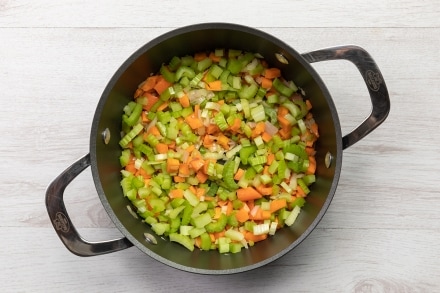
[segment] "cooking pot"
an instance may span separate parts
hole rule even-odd
[[[71,252],[80,256],[93,256],[118,251],[134,245],[149,256],[169,266],[189,272],[205,274],[226,274],[242,272],[257,268],[273,261],[287,253],[297,246],[309,235],[323,217],[334,195],[340,175],[343,149],[352,145],[367,135],[385,120],[390,110],[390,101],[384,80],[377,66],[369,54],[362,48],[350,45],[323,49],[303,54],[299,54],[287,44],[269,34],[252,28],[234,24],[218,23],[207,23],[183,27],[164,34],[147,43],[127,59],[116,72],[107,85],[99,101],[92,123],[90,139],[90,152],[71,165],[50,184],[46,192],[46,205],[50,219],[60,239]],[[133,216],[128,199],[124,197],[120,185],[121,176],[119,158],[121,151],[119,144],[121,127],[122,109],[133,97],[134,90],[149,74],[158,72],[162,63],[166,63],[174,56],[192,55],[197,52],[218,49],[216,48],[237,49],[261,54],[271,66],[280,68],[284,77],[288,80],[293,80],[306,94],[313,106],[312,112],[319,128],[320,136],[316,144],[317,178],[307,198],[307,202],[294,225],[281,229],[273,236],[235,254],[221,254],[217,251],[188,250],[181,245],[155,235],[149,226]],[[357,67],[364,80],[372,102],[372,112],[356,129],[342,137],[338,115],[333,101],[326,87],[319,76],[310,64],[315,62],[342,59],[350,61]],[[63,201],[63,194],[67,185],[89,165],[98,195],[107,213],[124,237],[104,242],[90,242],[81,238],[69,217]]]

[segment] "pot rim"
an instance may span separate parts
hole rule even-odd
[[[244,272],[258,268],[274,261],[289,252],[307,238],[316,227],[322,219],[328,208],[334,196],[338,184],[342,162],[342,153],[343,153],[341,129],[337,113],[336,108],[330,94],[320,77],[310,64],[294,49],[279,39],[263,31],[250,27],[237,24],[216,22],[210,23],[202,23],[190,25],[178,28],[165,33],[149,41],[138,49],[126,59],[116,71],[106,86],[100,98],[94,115],[90,137],[90,157],[92,174],[96,189],[102,203],[106,211],[115,225],[122,234],[139,249],[151,257],[169,266],[188,272],[204,274],[228,274]],[[329,192],[322,207],[312,222],[302,234],[293,242],[280,252],[259,262],[249,265],[237,268],[220,270],[202,269],[185,266],[169,260],[157,254],[138,241],[127,229],[121,222],[106,198],[103,186],[99,177],[99,172],[97,164],[97,141],[101,136],[102,129],[98,129],[101,115],[106,101],[112,89],[123,73],[129,68],[131,64],[146,52],[164,41],[182,34],[199,30],[208,30],[211,29],[221,29],[226,30],[239,31],[260,37],[265,38],[279,47],[287,51],[296,57],[298,62],[302,64],[312,76],[315,81],[319,84],[329,106],[334,125],[336,138],[336,153],[333,154],[334,174]]]

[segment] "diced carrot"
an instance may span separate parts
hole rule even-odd
[[[306,195],[302,188],[298,185],[296,191],[296,196],[299,197],[305,197]]]
[[[251,137],[252,136],[254,138],[258,136],[264,132],[265,130],[265,122],[258,122],[255,127],[252,131]]]
[[[145,123],[149,122],[149,120],[145,111],[142,111],[141,115],[141,119],[143,123]]]
[[[201,237],[196,237],[194,240],[194,245],[199,248],[201,248]]]
[[[197,192],[195,187],[191,185],[189,188],[189,189],[193,194],[197,194],[195,193]]]
[[[189,146],[185,149],[186,152],[191,153],[195,150],[195,145],[193,144]]]
[[[221,56],[216,56],[214,52],[211,52],[209,55],[209,57],[212,61],[216,63],[220,62],[221,58]]]
[[[196,53],[194,56],[194,60],[198,62],[203,60],[207,58],[207,53],[205,52],[198,52],[200,53]]]
[[[186,108],[190,106],[190,102],[189,98],[185,93],[183,96],[178,99],[180,104],[182,105],[182,107]]]
[[[266,210],[262,210],[260,207],[255,214],[255,215],[252,216],[252,214],[250,215],[250,219],[257,221],[270,219],[271,217],[271,212]]]
[[[208,90],[213,91],[221,91],[222,89],[222,82],[219,80],[214,80],[216,81],[209,82],[205,84],[205,88]]]
[[[173,177],[174,182],[177,183],[181,183],[185,182],[185,178],[177,175]],[[180,168],[179,169],[180,171]]]
[[[203,141],[203,145],[208,148],[212,146],[214,142],[213,138],[209,135],[205,135]]]
[[[222,213],[222,211],[221,207],[218,207],[218,206],[214,208],[214,214],[213,219],[219,219]]]
[[[149,111],[153,106],[159,99],[159,98],[151,93],[146,92],[144,96],[147,100],[147,104],[145,104],[143,105],[143,109]]]
[[[206,193],[206,189],[201,187],[197,188],[196,189],[196,193],[195,193],[198,198],[199,198],[205,195]]]
[[[188,115],[190,116],[185,117],[185,120],[192,129],[197,129],[204,126],[204,125],[201,119],[197,118],[194,114],[192,115]]]
[[[288,127],[290,126],[290,122],[283,116],[278,115],[277,117],[278,121],[282,128],[283,127]]]
[[[310,147],[306,147],[305,150],[309,156],[314,156],[316,152],[314,148]]]
[[[178,171],[179,171],[179,169],[180,163],[178,159],[172,158],[167,158],[167,172],[170,173],[174,173]]]
[[[236,131],[240,130],[241,124],[241,120],[239,118],[235,118],[232,125],[230,127],[229,125],[229,130],[233,132],[238,132]]]
[[[152,134],[157,137],[157,136],[161,136],[159,129],[158,130],[157,126],[153,125],[155,126],[150,127],[146,134],[149,135],[147,134]]]
[[[267,156],[267,165],[271,165],[275,158],[275,155],[273,153],[269,153]]]
[[[166,109],[169,105],[169,104],[170,103],[166,102],[162,104],[158,107],[157,112],[160,112]]]
[[[247,222],[245,221],[249,220],[249,212],[244,208],[242,208],[238,210],[235,215],[237,220],[242,223]]]
[[[145,92],[141,89],[140,88],[136,89],[136,90],[134,94],[134,97],[135,99],[142,96],[144,93]]]
[[[281,138],[285,139],[289,139],[291,136],[291,129],[289,126],[288,128],[284,128],[280,129],[278,133],[280,134]]]
[[[197,172],[198,171],[204,166],[205,162],[201,159],[197,158],[198,159],[192,159],[194,160],[190,161],[190,165],[193,170]]]
[[[319,137],[318,127],[317,123],[312,123],[310,126],[310,132],[314,134],[317,137]]]
[[[181,163],[183,164],[180,164],[179,169],[179,176],[184,177],[188,177],[190,174],[189,165],[185,163]]]
[[[312,108],[312,105],[310,101],[309,100],[305,100],[306,106],[308,111],[309,109],[309,112]]]
[[[267,186],[261,185],[260,185],[256,187],[256,190],[263,195],[271,195],[273,190],[271,186],[265,187]]]
[[[229,138],[226,136],[222,134],[220,134],[217,139],[218,144],[220,144],[225,150],[229,150],[230,146],[229,145]]]
[[[196,178],[197,178],[199,182],[203,184],[204,183],[208,180],[209,176],[201,171],[199,171],[198,173],[197,171]]]
[[[272,86],[272,81],[270,79],[263,77],[261,79],[261,87],[265,89],[270,89]]]
[[[226,231],[224,229],[223,231],[214,233],[213,234],[215,238],[215,239],[219,239],[220,237],[224,237]]]
[[[287,202],[286,199],[275,199],[270,202],[270,212],[273,213],[278,210],[283,208],[287,206]]]
[[[154,88],[159,95],[172,85],[172,83],[167,81],[163,76],[159,76],[155,85]]]
[[[220,131],[219,127],[215,124],[209,124],[206,128],[206,133],[209,134],[214,134],[218,132],[220,132]]]
[[[268,142],[272,139],[272,135],[268,134],[270,133],[264,132],[261,136],[263,140],[263,141]]]
[[[245,188],[241,188],[237,190],[237,198],[242,201],[245,202],[245,201],[254,200],[262,197],[262,194],[252,187],[247,187]]]
[[[238,180],[237,181],[241,179],[243,176],[245,172],[243,169],[239,168],[235,174],[234,176],[234,180]]]
[[[141,85],[140,88],[144,91],[148,91],[152,90],[155,86],[158,80],[158,77],[160,76],[154,75],[156,76],[151,76],[146,79]]]
[[[244,235],[244,238],[248,241],[258,242],[266,239],[268,236],[267,234],[255,235],[251,232],[250,231],[246,231]]]
[[[172,189],[171,191],[170,189],[169,196],[171,198],[183,198],[183,190],[179,189]]]
[[[266,68],[263,73],[264,77],[268,78],[269,79],[273,79],[281,76],[281,72],[279,68]]]
[[[306,171],[306,174],[315,174],[316,170],[316,161],[315,157],[311,156],[309,158],[309,165]]]
[[[282,106],[280,106],[278,107],[278,111],[277,115],[283,117],[287,114],[289,113],[289,111],[286,107]]]
[[[228,201],[227,205],[226,214],[227,216],[231,215],[231,214],[233,210],[233,205],[231,201]]]
[[[162,154],[166,154],[168,151],[168,145],[164,143],[158,143],[155,147],[158,153]]]
[[[134,162],[135,161],[131,162],[125,166],[125,170],[130,172],[134,174],[138,171],[137,170],[135,167]]]

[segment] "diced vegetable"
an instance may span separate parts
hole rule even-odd
[[[312,103],[304,98],[293,81],[284,79],[279,68],[270,67],[260,55],[238,50],[219,48],[211,52],[201,52],[191,56],[175,56],[139,85],[133,99],[123,109],[120,142],[121,186],[123,193],[132,203],[131,209],[141,216],[156,234],[168,238],[192,251],[197,248],[203,250],[217,250],[221,253],[237,253],[274,234],[282,227],[294,225],[307,198],[313,191],[317,166],[314,146],[319,136],[318,127],[311,112]]]

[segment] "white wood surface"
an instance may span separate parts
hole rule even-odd
[[[440,142],[438,122],[440,103],[440,3],[436,1],[379,0],[342,2],[337,0],[317,1],[163,1],[0,1],[0,132],[2,136],[0,147],[0,292],[345,292],[440,292],[440,163]],[[209,276],[186,273],[163,265],[134,248],[104,256],[80,258],[67,251],[52,229],[44,204],[45,188],[56,176],[88,150],[91,121],[99,98],[108,80],[123,61],[140,46],[157,36],[179,26],[207,21],[232,22],[256,27],[282,39],[300,52],[336,45],[351,43],[364,47],[374,58],[381,69],[391,96],[391,113],[383,125],[357,144],[345,150],[341,178],[332,204],[319,225],[301,245],[277,261],[251,272],[226,276]],[[349,62],[333,62],[313,64],[327,85],[336,103],[344,133],[349,132],[367,116],[371,105],[361,78]],[[90,240],[104,240],[120,236],[99,201],[89,168],[65,189],[66,206],[80,232]]]

